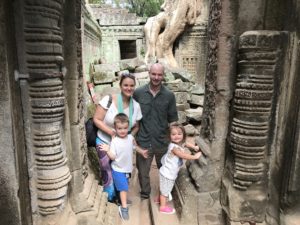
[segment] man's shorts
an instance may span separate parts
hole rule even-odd
[[[119,191],[127,191],[128,193],[128,179],[130,176],[130,174],[129,173],[125,173],[119,172],[112,170],[112,174],[115,186],[118,192]]]

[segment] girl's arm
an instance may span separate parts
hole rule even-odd
[[[192,149],[195,151],[198,151],[196,152],[200,151],[200,150],[199,146],[193,144],[188,142],[186,142],[185,145],[187,148]]]
[[[103,121],[106,114],[107,110],[102,107],[101,105],[97,105],[95,113],[93,117],[93,121],[96,126],[102,131],[108,134],[112,137],[116,136],[115,135],[115,131],[104,123]]]
[[[103,151],[105,151],[107,155],[111,160],[115,160],[116,157],[115,154],[110,151],[110,146],[108,144],[104,144],[104,143],[100,145],[100,149]]]
[[[202,154],[202,152],[198,152],[194,155],[181,151],[179,148],[173,148],[172,151],[172,153],[180,158],[187,160],[191,160],[200,158],[200,157]]]

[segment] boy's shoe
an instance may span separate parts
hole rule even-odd
[[[173,207],[166,206],[162,208],[160,208],[160,212],[166,214],[174,214],[175,213],[175,209],[171,208]]]
[[[119,212],[120,216],[122,219],[123,220],[129,220],[129,214],[128,207],[126,208],[121,207],[123,206],[119,206]]]

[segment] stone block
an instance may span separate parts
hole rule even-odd
[[[97,71],[99,72],[94,72],[93,79],[94,84],[96,85],[100,84],[111,83],[115,81],[116,80],[115,73],[114,71]]]
[[[177,69],[172,69],[171,71],[175,78],[176,79],[180,79],[185,82],[193,82],[194,84],[194,76],[185,70],[184,69],[180,69],[176,68]]]
[[[176,104],[177,110],[180,111],[185,111],[185,110],[190,108],[189,104],[187,103],[184,104],[184,103],[180,104]]]
[[[186,122],[186,113],[183,111],[178,111],[178,123],[180,123],[181,124]]]
[[[123,71],[118,71],[117,74],[118,77],[122,76],[124,74],[129,74],[129,70],[121,70]]]
[[[174,75],[170,72],[169,71],[165,71],[164,76],[165,83],[166,81],[167,83],[170,82],[174,81],[175,79]]]
[[[136,79],[149,79],[149,74],[146,70],[146,72],[136,72],[132,74],[134,75]]]
[[[199,107],[195,109],[189,109],[185,110],[187,118],[190,120],[198,122],[201,122],[202,116],[202,111],[203,111],[202,107]]]
[[[134,71],[134,73],[136,73],[147,72],[148,74],[148,69],[146,65],[142,65],[137,67],[136,67]]]
[[[171,90],[175,92],[188,92],[190,90],[191,84],[190,82],[184,82],[181,80],[179,79],[178,79],[165,83],[167,87]]]
[[[231,221],[251,221],[257,223],[261,223],[265,220],[267,205],[267,191],[260,187],[256,188],[254,187],[245,191],[241,191],[237,189],[232,186],[232,182],[226,178],[222,180],[222,188],[221,201],[223,208],[226,212]]]
[[[198,84],[196,84],[192,86],[191,89],[191,94],[200,95],[204,95],[205,91],[203,86]]]
[[[189,124],[185,126],[184,126],[186,134],[189,136],[195,135],[196,131],[195,127],[193,125]]]
[[[101,95],[102,96],[103,89],[104,90],[107,88],[112,88],[112,85],[110,84],[100,84],[102,85],[97,85],[94,87],[95,93]]]
[[[96,72],[109,71],[116,72],[121,70],[118,64],[114,63],[115,64],[111,63],[112,64],[108,63],[104,63],[106,64],[97,64],[92,67],[94,67],[94,71],[92,72]]]
[[[180,218],[180,224],[185,225],[193,224],[206,225],[210,224],[215,225],[223,224],[223,221],[220,215],[222,215],[222,209],[219,202],[219,191],[198,192],[195,188],[190,179],[189,172],[185,169],[181,169],[178,176],[173,193],[175,206],[177,211]],[[209,215],[212,215],[207,218],[205,218]],[[203,220],[199,220],[200,217]],[[217,222],[215,223],[209,223],[211,222]]]
[[[190,103],[194,105],[203,106],[204,102],[204,95],[199,95],[191,94],[190,97],[191,95]]]
[[[134,71],[135,69],[136,68],[140,66],[144,65],[144,62],[138,59],[138,58],[135,58],[131,59],[124,59],[119,61],[119,64],[120,70],[125,70]]]
[[[195,143],[199,146],[202,152],[205,156],[210,157],[211,153],[211,151],[210,144],[205,141],[204,139],[199,136],[198,135],[195,139]]]
[[[175,97],[176,99],[176,103],[179,104],[184,104],[188,102],[189,98],[189,94],[186,92],[174,92]]]

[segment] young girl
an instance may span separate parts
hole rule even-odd
[[[183,159],[190,160],[197,159],[201,156],[202,152],[198,152],[194,155],[189,154],[184,152],[184,145],[189,148],[194,149],[196,151],[200,151],[199,147],[188,143],[185,143],[186,135],[185,131],[183,126],[176,124],[170,126],[169,133],[170,131],[170,139],[171,143],[169,144],[167,153],[163,156],[162,161],[162,166],[159,170],[160,176],[160,213],[172,214],[176,211],[173,208],[166,205],[167,198],[169,194],[173,188],[180,168],[183,164]]]

